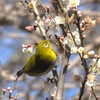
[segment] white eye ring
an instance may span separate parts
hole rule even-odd
[[[47,48],[48,46],[47,42],[46,44],[45,42],[44,47]]]

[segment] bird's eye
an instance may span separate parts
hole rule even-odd
[[[45,42],[44,47],[47,48],[48,46],[47,42],[46,44]]]

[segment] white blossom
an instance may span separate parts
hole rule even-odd
[[[64,24],[65,20],[66,19],[62,16],[56,16],[55,19],[55,21],[57,25],[62,24]]]
[[[87,80],[86,84],[89,86],[93,86],[96,85],[96,75],[93,73],[87,75]]]
[[[75,47],[75,44],[76,43],[76,45],[80,45],[81,43],[80,37],[78,31],[72,32],[72,35],[71,34],[71,33],[68,33],[64,40],[64,42],[66,45],[67,43],[70,48]],[[76,41],[75,42],[74,44],[74,40]],[[74,37],[74,39],[73,41],[73,39]],[[73,37],[72,36],[73,35]]]
[[[31,54],[33,51],[33,46],[29,46],[24,44],[22,44],[22,52],[25,53]]]
[[[69,0],[69,5],[74,6],[72,7],[77,6],[80,4],[80,0]]]
[[[30,54],[33,52],[33,48],[31,47],[30,46],[27,50],[27,53]]]
[[[67,10],[71,9],[72,7],[76,7],[80,4],[80,0],[69,0],[69,4],[67,6]]]
[[[72,47],[71,49],[71,53],[77,53],[77,47]]]
[[[84,52],[84,48],[83,47],[79,47],[78,50],[78,51],[80,54]]]

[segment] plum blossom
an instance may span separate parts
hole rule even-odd
[[[22,45],[22,52],[30,54],[33,52],[33,45],[31,46],[23,44]]]
[[[87,75],[87,80],[86,84],[89,86],[93,86],[96,85],[96,75],[92,73]]]
[[[80,4],[80,0],[69,0],[69,5],[68,3],[67,10],[68,10],[74,7],[76,7]]]
[[[82,44],[81,43],[80,37],[78,32],[76,30],[74,33],[73,31],[71,36],[71,32],[70,34],[69,32],[67,35],[64,40],[64,42],[66,45],[67,43],[70,48],[75,47],[76,47],[77,44],[78,45]],[[76,45],[75,44],[74,41],[75,39]],[[74,36],[74,40],[73,39]],[[73,38],[72,36],[73,35]]]

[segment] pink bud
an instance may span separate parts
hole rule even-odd
[[[86,35],[82,35],[82,38],[85,39],[86,37]]]
[[[97,58],[100,59],[100,56],[98,54]]]
[[[96,96],[97,99],[100,97]]]
[[[50,7],[48,6],[46,6],[46,9],[49,14],[49,11]]]
[[[82,14],[79,14],[78,17],[81,18],[82,16]]]
[[[62,36],[59,38],[63,41],[64,40],[64,36]]]
[[[73,24],[77,24],[77,21],[75,20],[73,20]]]
[[[97,58],[99,56],[95,55],[94,54],[94,58]]]

